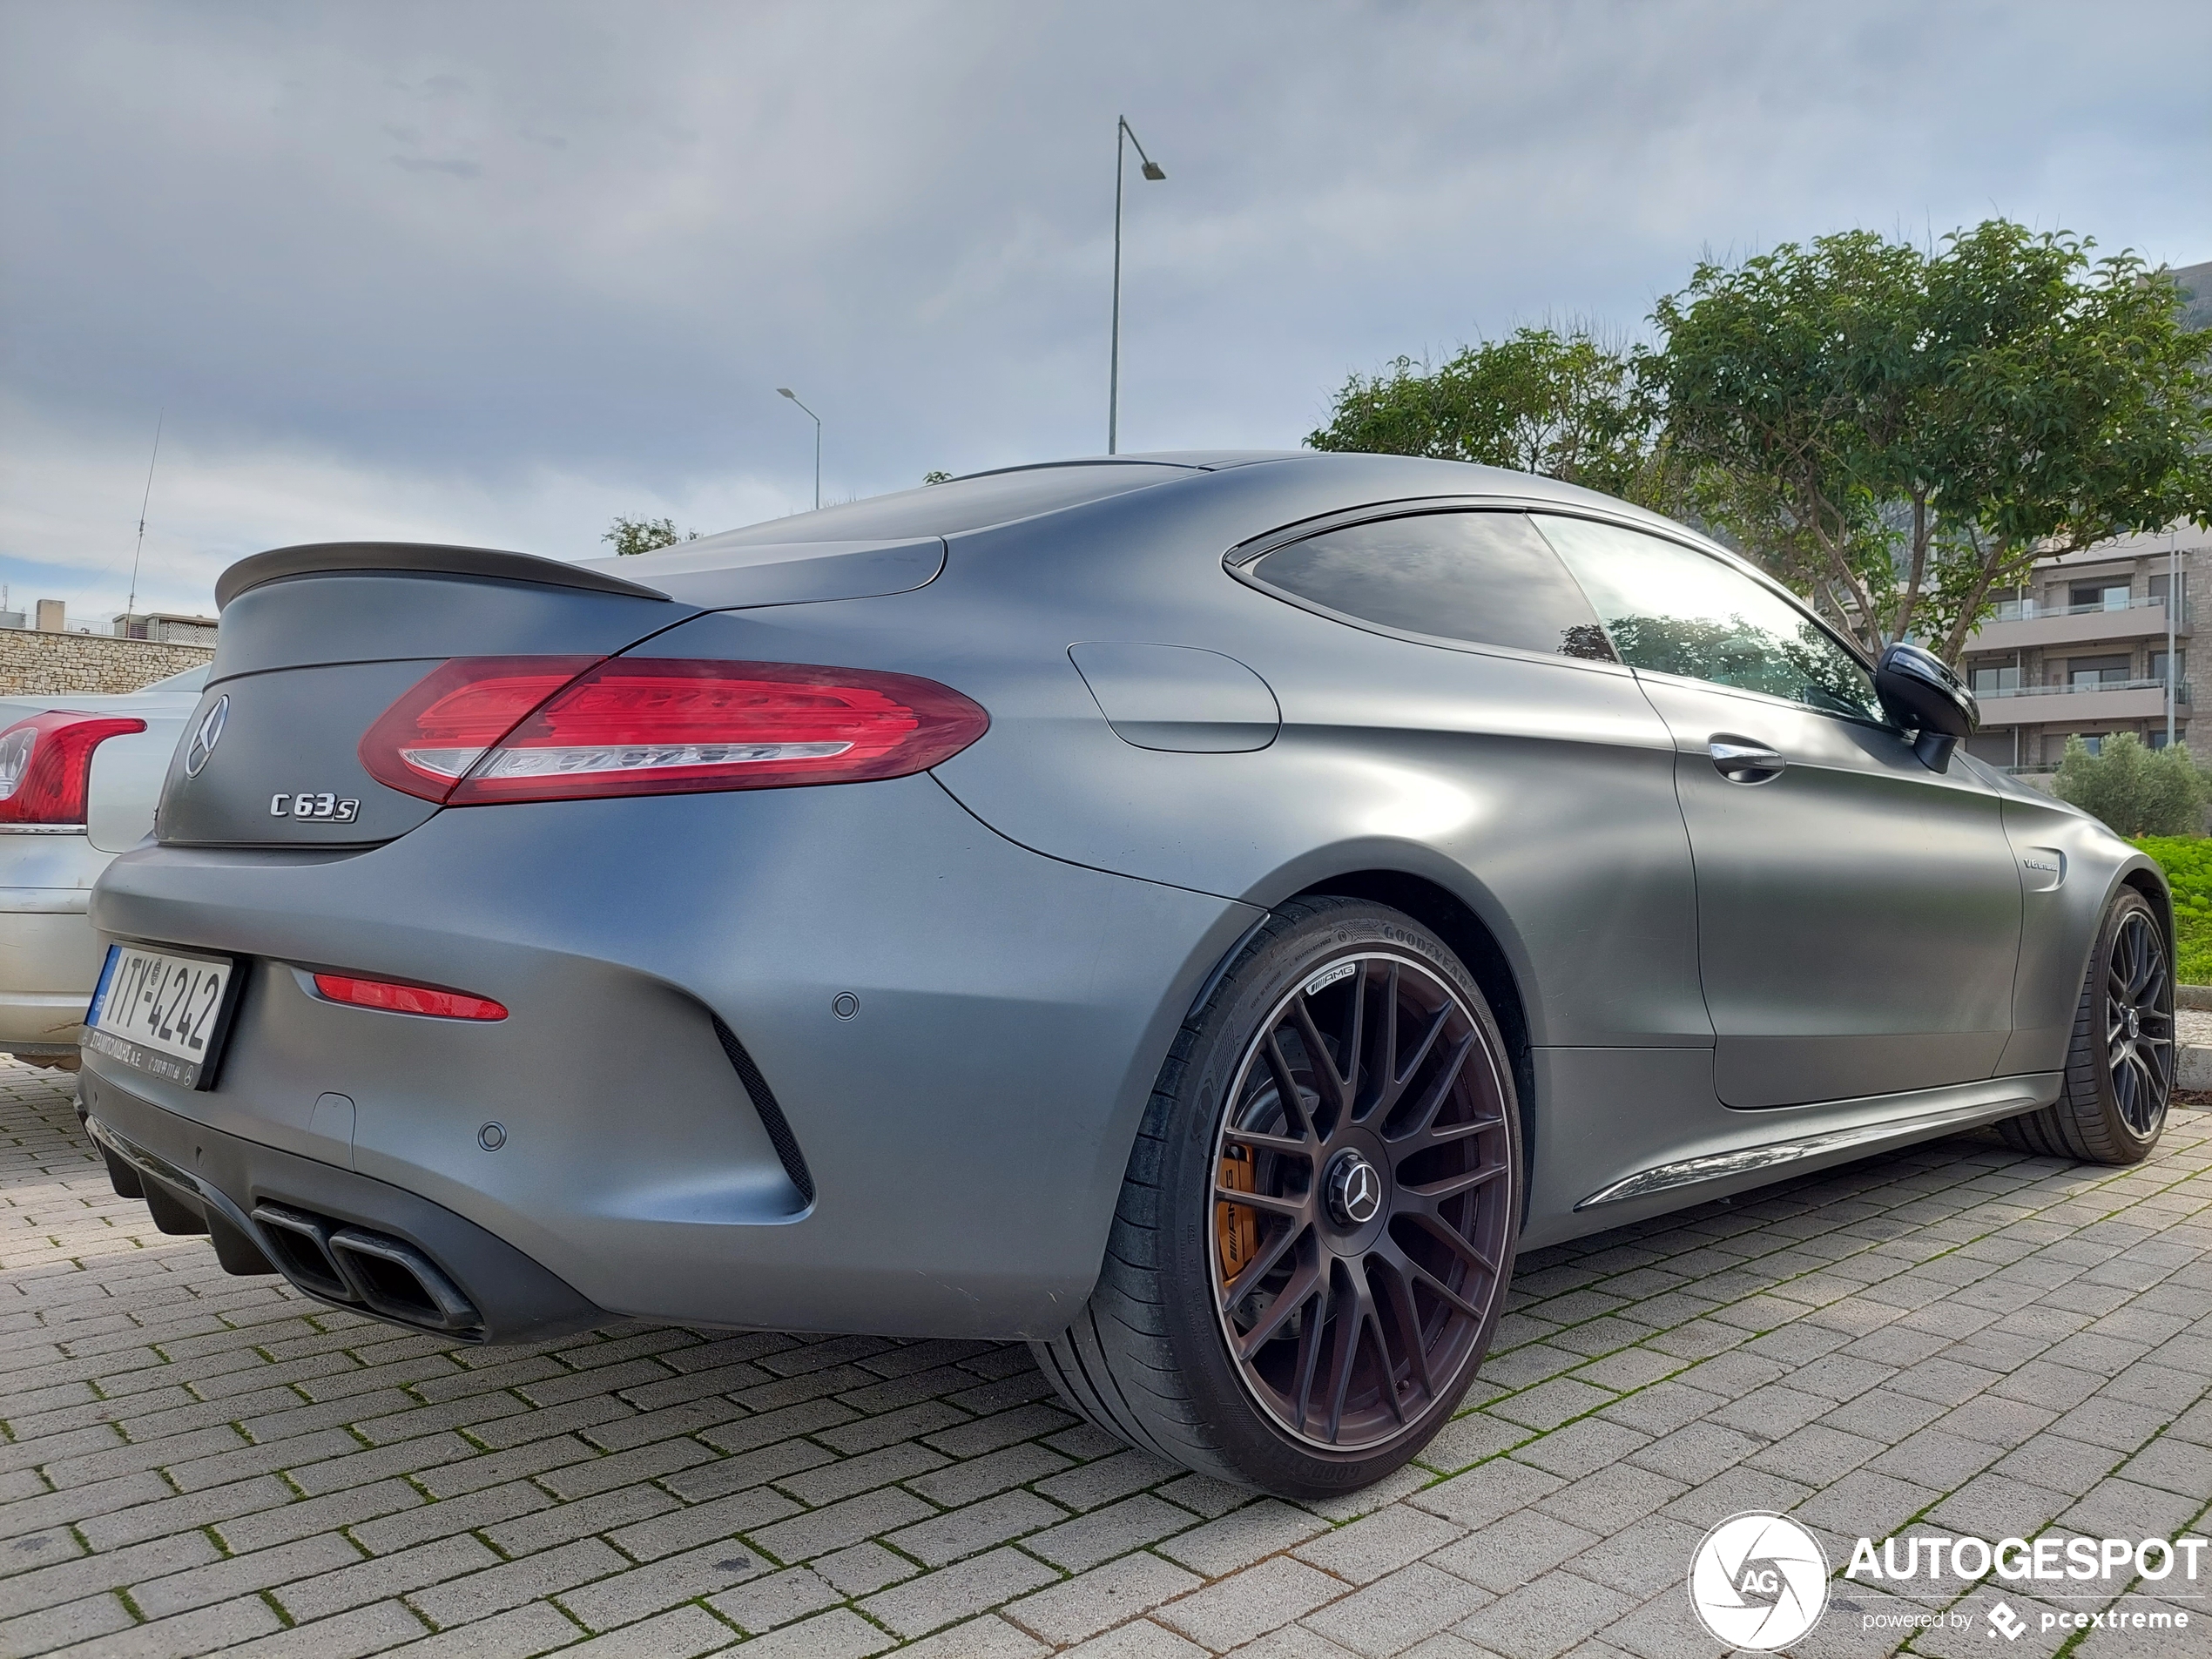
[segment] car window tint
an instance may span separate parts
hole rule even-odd
[[[1326,531],[1275,550],[1260,558],[1251,573],[1260,581],[1333,611],[1401,631],[1448,639],[1605,661],[1615,660],[1588,603],[1546,543],[1520,512],[1458,512],[1399,516]]]
[[[1635,667],[1691,678],[1792,700],[1833,713],[1878,721],[1882,718],[1869,671],[1807,613],[1715,557],[1635,531],[1587,520],[1538,514],[1534,520],[1587,590],[1623,661]]]

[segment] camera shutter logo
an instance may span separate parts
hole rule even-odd
[[[229,701],[226,694],[221,696],[201,721],[192,739],[186,755],[185,769],[188,777],[196,777],[206,764],[226,725]]]
[[[1706,1534],[1695,1553],[1689,1581],[1689,1598],[1700,1619],[1714,1638],[1729,1647],[1767,1653],[1798,1641],[1818,1622],[1825,1608],[1830,1573],[1826,1557],[1817,1540],[1801,1525],[1785,1517],[1751,1512],[1723,1521]]]

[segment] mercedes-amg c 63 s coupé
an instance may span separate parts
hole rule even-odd
[[[1453,1413],[1492,1339],[1516,1253],[1897,1146],[1993,1123],[2029,1151],[2125,1163],[2159,1136],[2172,1077],[2171,906],[2157,867],[2099,823],[1963,753],[1974,705],[1938,658],[1904,644],[1876,662],[1758,571],[1676,523],[1571,486],[1455,463],[1365,455],[1193,453],[1017,468],[776,521],[641,556],[576,564],[475,548],[349,543],[273,550],[225,574],[219,655],[167,775],[153,839],[109,867],[91,913],[110,948],[89,1017],[81,1103],[117,1185],[242,1272],[279,1271],[307,1295],[468,1342],[533,1339],[623,1316],[713,1325],[1028,1339],[1069,1404],[1111,1434],[1221,1478],[1295,1495],[1355,1487],[1408,1459]]]

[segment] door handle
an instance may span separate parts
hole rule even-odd
[[[1709,752],[1715,766],[1729,782],[1743,785],[1756,785],[1767,782],[1781,775],[1786,765],[1785,759],[1775,750],[1744,739],[1716,736],[1709,742]]]

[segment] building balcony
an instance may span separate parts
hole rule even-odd
[[[2084,726],[2163,719],[2166,712],[2166,683],[2159,678],[2104,682],[2092,686],[2033,686],[1978,693],[1983,731],[2032,725],[2062,725],[2071,732]],[[2177,713],[2186,714],[2190,704],[2188,683],[2183,680],[2175,686]]]
[[[2167,635],[2164,598],[2137,597],[2121,608],[2096,604],[2044,609],[2033,601],[2006,601],[1970,639],[1966,649],[1970,652],[2002,651],[2128,642]],[[2188,634],[2190,619],[2186,604],[2175,618],[2175,631],[2177,638]]]

